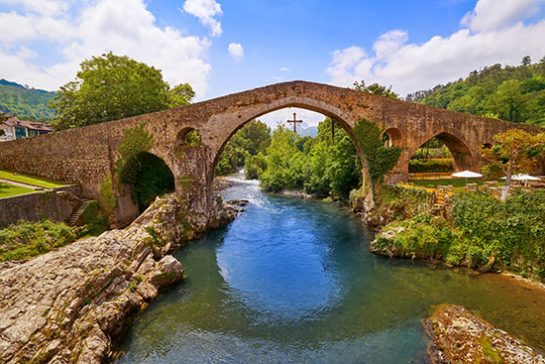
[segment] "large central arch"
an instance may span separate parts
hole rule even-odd
[[[329,104],[307,97],[288,97],[277,100],[270,104],[261,105],[257,108],[253,108],[239,112],[235,115],[225,115],[217,116],[223,125],[229,125],[229,127],[224,128],[222,132],[222,143],[217,149],[213,150],[213,155],[212,164],[209,168],[208,182],[211,183],[214,177],[214,169],[226,145],[233,135],[245,125],[249,122],[269,113],[286,108],[294,107],[313,111],[324,115],[340,124],[350,137],[362,166],[362,185],[369,181],[369,178],[366,157],[359,143],[354,135],[353,130],[356,121],[351,119],[350,116],[344,113],[339,109]]]

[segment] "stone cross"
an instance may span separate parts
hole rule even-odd
[[[302,123],[302,120],[297,120],[296,117],[296,113],[293,113],[293,120],[288,120],[285,122],[289,123],[293,123],[293,131],[296,132],[296,124],[298,123]]]

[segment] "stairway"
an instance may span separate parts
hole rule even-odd
[[[74,211],[67,221],[68,226],[76,226],[76,225],[78,221],[85,211],[86,209],[92,201],[93,200],[84,200],[80,205],[77,210]]]

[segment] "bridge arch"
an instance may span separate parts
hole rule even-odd
[[[175,191],[175,178],[173,172],[164,159],[150,152],[140,152],[128,160],[120,171],[120,180],[123,185],[123,188],[131,198],[135,208],[141,213],[151,204],[156,197],[171,192]]]
[[[356,121],[350,114],[336,107],[331,104],[308,97],[299,97],[287,97],[278,99],[266,104],[257,105],[257,107],[253,105],[238,109],[236,113],[227,115],[224,114],[216,115],[211,119],[209,124],[221,123],[225,126],[220,136],[221,144],[216,145],[212,150],[213,154],[212,163],[208,169],[209,173],[208,177],[209,183],[212,183],[214,176],[214,170],[224,149],[228,142],[235,134],[249,122],[269,113],[286,108],[294,107],[319,113],[335,121],[342,126],[349,136],[353,144],[362,167],[362,185],[366,188],[369,178],[366,157],[353,132]]]
[[[452,155],[453,161],[453,167],[455,171],[468,170],[475,170],[479,167],[476,161],[476,152],[472,152],[467,143],[460,137],[451,132],[445,131],[441,131],[424,140],[415,148],[410,151],[410,159],[420,147],[434,138],[442,142],[448,149]]]

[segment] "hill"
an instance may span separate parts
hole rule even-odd
[[[545,126],[545,57],[538,63],[532,65],[530,57],[524,57],[522,64],[518,66],[504,66],[497,64],[485,68],[479,71],[473,71],[466,78],[442,85],[438,85],[429,90],[418,91],[407,96],[407,100],[421,103],[440,108],[497,118],[515,122],[522,122],[536,125]]]
[[[38,89],[29,88],[14,82],[0,79],[0,111],[15,114],[19,119],[36,120],[44,120],[51,119],[54,115],[54,111],[48,107],[49,102],[57,93]]]

